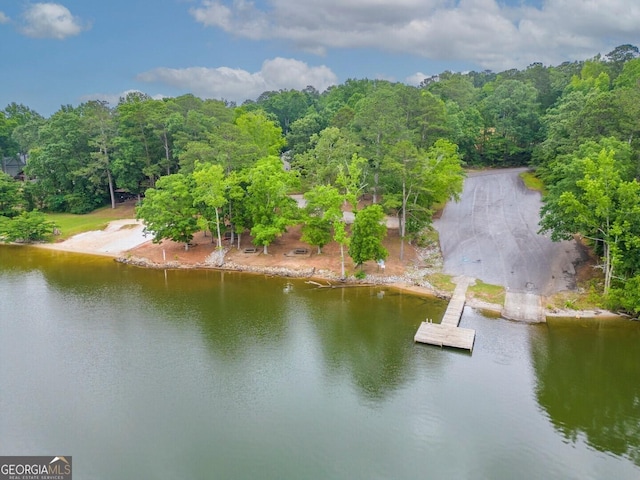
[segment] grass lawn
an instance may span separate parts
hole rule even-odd
[[[61,234],[55,237],[55,241],[59,241],[64,240],[72,236],[86,231],[101,230],[105,228],[111,221],[120,219],[135,218],[135,202],[134,201],[117,204],[116,209],[108,207],[104,207],[87,214],[80,215],[65,213],[51,213],[47,214],[47,219],[55,223]]]
[[[480,280],[476,280],[475,285],[470,285],[468,291],[469,294],[474,298],[491,303],[500,305],[504,305],[504,303],[506,292],[504,287],[485,283]]]
[[[544,186],[542,182],[534,173],[530,172],[523,172],[520,176],[523,180],[525,186],[531,190],[539,191],[543,194],[545,193]]]

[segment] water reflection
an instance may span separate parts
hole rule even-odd
[[[336,478],[415,478],[426,475],[435,478],[515,478],[524,471],[536,478],[636,478],[639,468],[620,454],[637,460],[637,344],[637,328],[615,335],[586,328],[552,328],[490,320],[466,308],[462,324],[479,332],[473,355],[412,343],[419,321],[441,317],[445,304],[375,288],[317,289],[300,281],[209,271],[153,270],[117,265],[111,259],[0,247],[0,386],[0,450],[22,454],[52,450],[72,452],[83,478],[138,478],[143,470],[149,478]],[[603,455],[587,443],[617,454]],[[590,402],[608,413],[587,410]]]
[[[48,286],[73,301],[102,306],[104,312],[120,311],[125,318],[129,308],[161,321],[191,327],[195,325],[213,358],[239,364],[257,348],[265,355],[284,348],[292,328],[305,328],[299,321],[311,321],[317,344],[304,346],[308,349],[317,348],[327,379],[347,376],[361,395],[370,401],[379,402],[401,387],[412,376],[414,365],[409,359],[415,347],[412,340],[419,323],[426,318],[441,319],[447,302],[431,298],[425,299],[382,288],[352,288],[318,289],[301,281],[273,278],[266,282],[264,276],[202,270],[149,270],[118,264],[108,258],[24,248],[0,249],[11,269],[23,271],[36,267],[46,279]]]
[[[569,441],[574,443],[581,437],[595,449],[625,457],[640,465],[640,383],[639,379],[640,323],[627,321],[566,319],[549,321],[547,335],[532,339],[532,354],[537,380],[536,396],[540,405],[548,415],[555,428]]]
[[[434,299],[427,300],[391,291],[380,294],[381,290],[376,288],[360,288],[317,292],[316,297],[322,296],[322,301],[308,312],[314,323],[321,343],[327,376],[349,375],[359,392],[368,400],[377,402],[383,400],[406,383],[411,376],[416,364],[410,360],[414,351],[413,336],[420,322],[427,318],[441,318],[447,303]]]

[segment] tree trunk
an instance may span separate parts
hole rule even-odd
[[[170,160],[170,150],[168,142],[167,132],[163,128],[163,144],[165,152],[166,165],[167,171],[167,175],[170,175],[170,165],[171,167]]]
[[[611,286],[611,282],[613,275],[614,266],[613,265],[613,260],[611,257],[611,250],[609,242],[603,241],[604,245],[605,261],[604,271],[605,275],[604,294],[607,295]]]
[[[114,188],[112,176],[109,170],[107,169],[108,184],[111,202],[111,208],[115,210],[116,206]]]
[[[403,179],[402,192],[402,209],[398,218],[399,224],[399,233],[401,238],[400,253],[400,260],[403,261],[404,255],[405,233],[406,218],[407,198],[406,187],[406,183]]]
[[[221,232],[220,227],[220,220],[219,215],[218,208],[215,209],[216,216],[217,238],[218,257],[218,261],[217,266],[222,266],[224,263],[224,252],[222,244]]]

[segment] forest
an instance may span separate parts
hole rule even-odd
[[[19,179],[0,174],[0,237],[6,241],[41,238],[50,228],[42,212],[84,213],[134,196],[141,201],[137,211],[158,242],[166,237],[187,244],[194,233],[205,228],[218,237],[230,230],[234,236],[249,231],[255,244],[265,248],[291,225],[302,224],[304,240],[320,249],[334,239],[359,263],[385,258],[375,226],[384,214],[398,215],[401,239],[413,240],[431,222],[434,207],[460,194],[465,168],[528,166],[544,184],[541,229],[556,239],[577,238],[592,247],[601,260],[602,292],[609,308],[640,314],[640,54],[637,47],[623,44],[603,56],[552,66],[534,63],[523,69],[457,73],[447,71],[425,80],[417,87],[382,80],[350,79],[319,93],[316,89],[269,91],[241,105],[187,95],[156,100],[140,92],[126,94],[115,107],[101,101],[89,101],[76,106],[64,105],[47,119],[25,105],[12,103],[0,112],[0,159],[28,159]],[[357,211],[359,199],[366,196],[373,205],[359,211],[353,229],[346,229],[339,210],[346,201]],[[303,193],[307,204],[301,211],[289,194]]]

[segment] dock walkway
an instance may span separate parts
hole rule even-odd
[[[471,279],[467,277],[463,277],[459,279],[450,301],[447,309],[440,324],[436,324],[429,322],[422,322],[414,338],[414,341],[434,345],[465,349],[472,352],[475,339],[475,330],[463,328],[458,327],[465,304],[466,292]]]

